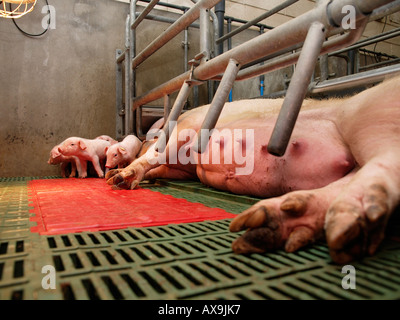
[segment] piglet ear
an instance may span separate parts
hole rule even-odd
[[[82,150],[85,150],[87,147],[85,143],[81,140],[79,140],[79,145]]]
[[[119,147],[119,151],[123,154],[126,154],[127,152],[125,148],[121,147]]]
[[[106,154],[108,150],[108,147],[105,147],[104,153]]]
[[[61,154],[59,150],[53,150],[51,154],[52,157],[55,158],[61,156]]]

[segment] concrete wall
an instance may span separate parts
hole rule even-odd
[[[21,34],[10,20],[0,18],[0,56],[1,60],[0,77],[0,177],[17,176],[41,176],[58,174],[60,170],[47,164],[49,152],[53,146],[71,135],[92,138],[102,134],[115,136],[115,51],[124,47],[125,21],[129,8],[126,0],[53,0],[49,2],[55,9],[57,26],[40,38],[30,38]],[[139,67],[137,74],[139,95],[179,74],[184,71],[182,41],[182,33]],[[232,0],[226,2],[226,15],[249,20],[279,4],[281,0],[268,1],[258,0]],[[146,20],[138,28],[137,50],[139,51],[169,26],[165,23]],[[300,0],[297,4],[262,22],[272,26],[277,26],[314,7],[314,1]],[[16,22],[29,33],[38,33],[43,31],[41,24],[46,14],[41,12],[44,2],[39,2],[34,11]],[[260,81],[256,78],[235,84],[233,98],[237,99],[258,96]],[[266,93],[283,89],[285,77],[291,75],[291,67],[266,76]],[[365,36],[369,36],[398,27],[400,19],[395,15],[385,21],[376,22],[368,26]],[[199,52],[198,30],[191,28],[189,32],[189,60]],[[390,40],[377,46],[379,51],[400,56],[398,40]],[[233,38],[233,47],[258,35],[258,29],[252,29]],[[161,10],[158,5],[154,13],[176,18],[180,12],[175,10]],[[207,102],[207,89],[203,85],[200,89],[200,104]],[[194,5],[190,0],[163,0],[187,6]],[[333,64],[330,69],[337,72],[339,67]]]
[[[127,5],[113,1],[100,0],[74,1],[53,0],[49,2],[55,8],[56,18],[56,27],[40,38],[29,38],[20,33],[10,19],[0,19],[0,55],[1,59],[0,98],[0,176],[36,176],[58,174],[59,169],[46,164],[52,146],[70,136],[79,136],[93,138],[101,134],[113,135],[115,130],[115,68],[114,61],[116,48],[123,42],[124,22],[128,10]],[[38,33],[42,31],[41,21],[45,16],[41,11],[43,2],[39,1],[35,10],[17,21],[21,28],[31,33]]]

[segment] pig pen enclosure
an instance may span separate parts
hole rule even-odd
[[[127,299],[400,299],[400,218],[393,214],[384,241],[377,254],[352,263],[357,273],[356,289],[343,289],[343,266],[332,263],[327,245],[322,241],[291,254],[281,250],[263,254],[237,255],[232,252],[231,242],[239,236],[229,232],[228,227],[232,218],[261,199],[248,196],[240,196],[207,187],[196,181],[178,181],[163,179],[142,182],[138,191],[112,190],[102,178],[62,179],[59,175],[0,178],[0,299],[114,300]],[[292,114],[297,114],[304,96],[325,97],[335,94],[347,94],[383,80],[385,76],[400,72],[397,55],[370,50],[377,44],[398,37],[399,28],[362,38],[370,22],[382,20],[400,10],[400,1],[381,0],[373,1],[340,0],[315,2],[315,8],[275,27],[259,23],[295,4],[297,0],[279,1],[277,6],[250,21],[224,15],[226,1],[210,0],[193,1],[193,7],[155,1],[135,1],[131,0],[125,28],[125,48],[115,50],[115,139],[133,133],[143,140],[151,123],[161,117],[174,121],[185,110],[210,102],[209,124],[215,123],[225,101],[249,95],[268,97],[284,96],[289,98],[282,108]],[[139,65],[179,34],[183,34],[184,72],[149,90],[141,84]],[[164,31],[137,53],[137,28],[148,20],[167,24]],[[295,120],[290,123],[283,122],[268,150],[279,157],[286,148],[286,137],[295,124]],[[256,28],[259,36],[232,47],[232,39],[248,28]],[[282,87],[273,87],[270,73],[288,67],[291,79],[282,79]],[[189,58],[189,29],[199,30],[199,51]],[[354,8],[355,27],[344,28],[342,22],[347,13],[340,9],[347,5]],[[180,11],[179,18],[175,19],[151,12],[157,6]],[[49,266],[54,269],[56,288],[47,288],[43,281]],[[253,90],[240,84],[252,80]],[[140,2],[144,3],[140,11],[136,4]],[[204,141],[198,141],[200,151]],[[338,61],[346,66],[342,69]]]

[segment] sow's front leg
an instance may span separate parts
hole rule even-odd
[[[341,179],[334,182],[320,189],[291,192],[279,197],[262,200],[251,207],[234,218],[230,225],[230,231],[237,232],[243,230],[247,230],[244,234],[233,242],[232,248],[235,253],[239,253],[266,252],[284,247],[287,252],[293,252],[323,237],[324,235],[324,227],[325,215],[331,203],[340,192],[343,187],[349,182],[357,169],[356,169]]]
[[[113,189],[135,189],[144,178],[146,173],[151,170],[161,165],[157,160],[158,152],[154,152],[154,144],[147,152],[140,157],[135,160],[129,165],[123,169],[118,169],[110,170],[106,175],[107,184],[112,185]]]

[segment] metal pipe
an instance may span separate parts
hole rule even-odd
[[[218,38],[219,38],[223,37],[224,33],[224,24],[225,6],[225,0],[220,1],[215,7],[215,11],[218,21]],[[214,41],[218,44],[218,48],[217,53],[218,55],[223,53],[223,44],[222,42],[218,43],[217,40],[219,39],[217,39]]]
[[[256,18],[248,22],[231,32],[223,36],[216,40],[217,44],[219,44],[228,39],[232,37],[238,33],[249,28],[250,27],[267,18],[280,11],[298,1],[299,0],[286,0],[286,1],[280,4],[269,11],[268,11]]]
[[[210,28],[210,19],[209,10],[206,8],[201,8],[200,11],[200,51],[203,55],[200,62],[201,63],[208,61],[210,58],[210,32],[209,34]]]
[[[145,18],[159,1],[160,0],[151,0],[151,2],[149,4],[140,14],[135,20],[134,22],[131,26],[132,29],[136,29],[137,27]]]
[[[170,95],[165,95],[164,98],[164,113],[163,118],[164,116],[164,122],[165,122],[169,115],[171,111],[170,99]]]
[[[400,0],[396,0],[392,2],[378,8],[374,10],[370,16],[370,20],[368,21],[374,21],[380,19],[385,16],[387,16],[396,12],[399,11],[400,7]]]
[[[332,91],[341,90],[377,83],[384,80],[386,76],[398,74],[400,73],[400,64],[390,66],[377,69],[359,73],[334,79],[318,82],[313,83],[310,87],[310,93],[314,94]]]
[[[125,52],[126,54],[125,49],[124,51],[120,51],[120,52],[116,57],[116,63],[118,64],[122,63],[125,59]]]
[[[129,60],[130,66],[125,72],[129,73],[129,80],[130,92],[129,99],[128,112],[127,116],[128,120],[127,134],[134,133],[135,123],[134,125],[135,120],[134,116],[135,116],[133,108],[132,109],[133,104],[133,100],[136,95],[136,73],[133,69],[131,63],[132,65],[132,60],[136,55],[136,30],[130,27],[134,22],[136,18],[136,8],[137,0],[132,0],[130,4],[130,12],[129,16],[130,16],[129,28],[130,50]]]
[[[239,72],[237,79],[237,81],[247,80],[256,76],[292,65],[297,62],[301,52],[298,51],[293,53],[277,58],[267,62],[263,65],[249,68]],[[365,20],[359,21],[358,27],[348,33],[327,41],[324,43],[320,54],[325,54],[331,51],[353,43],[361,36],[365,28],[368,19],[363,19]]]
[[[189,10],[191,8],[184,6],[182,6],[170,3],[162,2],[158,2],[158,5],[163,6],[169,8],[180,10],[184,12],[185,11]],[[150,3],[150,0],[138,0],[142,2]]]
[[[363,14],[371,14],[373,11],[375,9],[382,6],[387,4],[391,2],[393,2],[393,0],[378,0],[380,1],[374,0],[358,0],[354,2],[356,3],[355,4]],[[379,5],[376,4],[379,2]],[[343,1],[345,0],[341,0]]]
[[[316,22],[311,25],[303,46],[296,69],[293,75],[285,98],[279,114],[269,142],[267,147],[268,153],[278,156],[282,156],[285,152],[304,99],[319,55],[324,41],[327,30],[321,22]]]
[[[128,58],[129,59],[125,59],[125,106],[123,114],[124,114],[124,130],[123,135],[128,135],[129,133],[129,119],[128,115],[130,112],[131,98],[130,75],[130,69],[131,71],[130,65],[130,61],[132,61]],[[125,27],[125,55],[130,58],[130,39],[129,35],[130,25],[130,15],[127,15],[127,17]]]
[[[331,55],[339,54],[345,52],[367,46],[371,44],[390,39],[395,37],[400,36],[400,28],[397,28],[397,29],[390,31],[387,33],[372,37],[361,41],[347,48],[331,53]]]
[[[225,16],[225,18],[224,19],[228,21],[229,19],[232,22],[236,22],[244,24],[248,22],[248,21],[241,19],[229,16]],[[259,27],[263,27],[270,30],[275,28],[273,27],[268,25],[257,23],[258,24],[254,24],[254,26]]]
[[[116,128],[115,133],[116,131],[116,137],[120,137],[122,133],[123,128],[123,124],[122,111],[123,105],[122,101],[123,95],[123,89],[122,85],[123,79],[123,75],[121,62],[117,62],[116,65]],[[122,51],[123,50],[117,49],[116,52],[116,58],[117,58],[121,55]]]
[[[181,113],[186,102],[192,86],[188,81],[185,81],[182,86],[167,119],[164,123],[163,130],[162,128],[162,133],[159,137],[155,146],[155,150],[159,152],[163,152],[164,151],[169,139],[169,136],[172,132],[176,125],[176,122]]]
[[[176,19],[161,16],[153,15],[150,14],[146,16],[147,21],[148,20],[151,20],[156,21],[168,23],[172,24],[176,22]],[[198,23],[193,23],[188,26],[188,27],[197,28],[197,29],[200,27]],[[137,14],[139,14],[138,12]]]
[[[221,113],[234,82],[237,74],[240,69],[240,64],[233,59],[231,59],[219,85],[208,111],[203,122],[197,142],[198,143],[193,146],[193,150],[198,153],[204,152],[207,146],[210,135],[210,131],[215,128],[215,126]]]
[[[362,67],[359,68],[361,71],[373,68],[380,67],[385,65],[392,64],[400,62],[400,58],[396,58],[394,59],[383,61],[376,63],[372,64]]]
[[[136,135],[139,139],[144,140],[146,137],[142,130],[142,107],[140,107],[135,110],[136,116]]]
[[[188,29],[187,27],[184,31],[184,39],[182,43],[184,50],[184,70],[185,72],[188,71],[188,51],[189,47],[188,36]]]
[[[142,51],[133,59],[132,64],[132,68],[136,68],[142,63],[150,56],[178,34],[194,21],[199,18],[200,14],[200,10],[205,8],[209,9],[219,2],[221,0],[201,0],[196,4],[183,15],[173,24],[169,27],[153,41]]]

